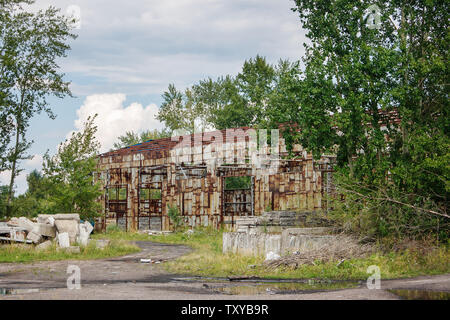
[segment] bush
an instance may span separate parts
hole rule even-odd
[[[439,213],[439,207],[429,198],[415,194],[407,194],[394,184],[387,181],[384,185],[376,184],[369,186],[363,184],[357,180],[346,175],[337,173],[335,177],[336,188],[339,196],[331,200],[333,209],[329,214],[340,226],[346,232],[354,233],[367,240],[380,240],[387,237],[393,241],[401,239],[410,239],[423,240],[432,238],[441,243],[445,243],[449,240],[450,220],[432,212]]]
[[[119,226],[118,226],[115,224],[111,224],[106,227],[106,233],[111,233],[120,232],[122,231]]]
[[[173,205],[168,205],[168,215],[174,227],[174,231],[176,232],[178,228],[181,224],[182,222],[182,218],[180,215],[178,207],[176,205],[172,206]]]

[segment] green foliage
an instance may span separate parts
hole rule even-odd
[[[251,177],[249,176],[239,176],[237,177],[226,177],[225,180],[225,190],[245,189],[250,189],[251,187]]]
[[[0,11],[0,121],[1,126],[0,151],[0,170],[8,169],[11,173],[7,203],[9,211],[13,196],[15,179],[22,171],[19,166],[20,161],[31,158],[26,153],[32,143],[26,140],[26,133],[30,122],[33,116],[45,111],[51,119],[55,117],[48,105],[47,100],[50,95],[60,98],[71,94],[69,87],[69,82],[64,81],[63,74],[59,72],[58,58],[66,57],[66,53],[70,48],[66,41],[77,37],[71,32],[74,21],[61,14],[59,9],[52,7],[34,12],[27,12],[21,4],[30,4],[35,1],[6,1],[1,2]]]
[[[290,278],[305,279],[340,279],[345,280],[354,279],[367,280],[367,268],[371,265],[376,265],[380,267],[384,279],[401,278],[430,274],[441,274],[448,273],[450,264],[441,262],[449,260],[450,250],[444,246],[437,248],[432,247],[422,251],[419,245],[400,252],[392,251],[382,252],[381,250],[365,258],[350,259],[338,264],[339,261],[318,262],[314,265],[301,265],[297,269],[287,268],[269,269],[263,265],[264,256],[251,256],[236,254],[222,254],[223,229],[218,231],[211,228],[196,228],[192,234],[188,234],[179,232],[161,236],[150,236],[151,240],[156,242],[187,245],[195,249],[192,253],[181,257],[164,265],[167,270],[172,273],[185,274],[195,276],[218,277],[227,277],[232,275],[245,276],[255,276],[270,279]],[[255,268],[248,268],[253,264]]]
[[[199,130],[203,130],[205,125],[204,118],[205,111],[202,104],[197,103],[193,92],[191,89],[187,89],[183,92],[177,90],[173,84],[170,84],[167,91],[163,95],[163,99],[164,101],[161,106],[158,114],[157,119],[165,123],[166,126],[172,131],[178,131],[179,134],[191,134]]]
[[[32,246],[23,247],[14,244],[8,245],[2,245],[0,248],[0,263],[25,263],[39,261],[41,261],[74,260],[72,259],[82,260],[108,258],[120,256],[138,252],[141,250],[136,246],[121,240],[112,240],[109,245],[102,249],[96,248],[95,243],[80,247],[80,253],[73,253],[61,251],[57,251],[57,247],[55,244],[46,250],[37,250]]]
[[[94,180],[94,174],[97,164],[97,156],[100,145],[95,139],[97,128],[94,124],[95,116],[89,118],[84,125],[83,131],[72,133],[71,138],[67,140],[59,146],[57,154],[51,157],[48,152],[45,154],[43,168],[44,176],[49,180],[51,193],[50,201],[51,201],[50,209],[54,212],[71,212],[80,213],[80,217],[85,220],[98,215],[101,210],[101,206],[97,199],[102,193],[100,189],[100,182]]]
[[[156,130],[148,130],[144,131],[139,134],[132,131],[128,131],[123,135],[118,137],[118,142],[114,143],[114,149],[120,149],[129,146],[155,139],[167,138],[171,136],[171,132],[167,129],[160,130],[154,129]]]
[[[175,205],[168,205],[168,216],[173,225],[174,229],[175,233],[179,227],[182,223],[183,222],[178,207]]]
[[[119,226],[118,226],[115,224],[109,224],[106,228],[106,232],[107,234],[111,234],[119,232],[123,232],[122,231]]]
[[[264,121],[269,97],[274,87],[277,73],[276,68],[268,63],[265,58],[258,55],[256,57],[245,61],[241,72],[234,77],[229,75],[220,77],[216,80],[209,78],[201,81],[189,88],[183,93],[177,90],[174,85],[170,85],[168,89],[163,95],[164,102],[161,106],[158,119],[163,122],[172,130],[178,130],[182,129],[189,133],[209,127],[222,129],[256,125]]]
[[[288,123],[283,133],[289,148],[296,142],[312,152],[317,159],[324,153],[337,154],[337,171],[336,188],[345,200],[340,211],[343,224],[351,225],[369,237],[383,237],[389,234],[399,236],[422,237],[431,232],[444,242],[448,237],[448,230],[449,159],[448,74],[448,19],[449,3],[445,1],[356,1],[350,0],[328,1],[296,0],[294,11],[298,13],[311,44],[307,45],[303,71],[297,64],[287,64],[282,68],[275,89],[269,99],[268,126],[277,127],[279,123]],[[366,9],[374,3],[380,8],[381,22],[379,30],[367,28]],[[394,121],[395,116],[402,121]]]
[[[374,241],[380,238],[401,239],[428,239],[432,236],[434,241],[445,243],[449,240],[450,219],[431,213],[436,211],[437,205],[430,198],[425,195],[402,193],[394,184],[376,185],[367,185],[357,181],[344,173],[340,172],[335,174],[334,178],[339,190],[340,195],[344,197],[344,202],[339,198],[331,200],[331,206],[334,210],[329,212],[330,218],[337,222],[344,231],[353,233],[368,241]]]
[[[1,185],[0,188],[0,217],[4,217],[6,215],[7,197],[9,193],[9,187],[4,185]]]

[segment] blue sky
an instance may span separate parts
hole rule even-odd
[[[33,8],[45,8],[52,5],[66,11],[72,5],[80,9],[80,28],[74,31],[80,36],[71,43],[72,49],[67,57],[59,62],[67,80],[72,81],[71,89],[76,98],[50,99],[50,106],[58,117],[51,121],[45,114],[34,117],[27,137],[34,142],[29,154],[35,155],[34,159],[22,162],[21,167],[26,169],[17,180],[17,193],[23,193],[26,189],[26,174],[35,168],[41,169],[42,155],[49,149],[54,154],[58,145],[72,132],[80,129],[83,122],[90,114],[99,113],[97,124],[99,128],[98,139],[102,145],[102,150],[109,150],[118,136],[131,129],[138,131],[163,127],[155,118],[163,92],[171,82],[181,90],[204,78],[237,73],[245,60],[258,55],[264,56],[272,63],[276,63],[280,58],[298,60],[304,53],[305,33],[296,14],[289,9],[295,4],[290,0],[126,0],[38,0]],[[9,176],[7,172],[0,174],[0,182],[5,184]]]

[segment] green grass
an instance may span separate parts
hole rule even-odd
[[[112,257],[124,255],[141,251],[138,247],[123,240],[112,240],[108,246],[103,249],[96,248],[93,243],[85,247],[80,247],[80,253],[72,253],[61,251],[56,251],[56,244],[45,250],[36,250],[33,245],[16,245],[18,244],[4,245],[0,246],[0,263],[24,263],[38,261],[72,260],[79,260],[96,259]]]
[[[206,228],[200,228],[190,235],[183,232],[183,231],[166,235],[150,236],[146,234],[120,232],[116,231],[96,236],[111,239],[142,240],[173,244],[181,244],[193,247],[194,251],[173,261],[168,262],[162,265],[168,272],[196,276],[222,277],[231,276],[255,276],[263,278],[329,279],[342,280],[363,280],[368,278],[367,268],[371,265],[376,265],[380,267],[382,279],[389,279],[448,273],[450,272],[450,251],[447,245],[424,253],[418,250],[406,250],[402,252],[383,253],[380,251],[366,258],[353,259],[345,261],[337,266],[338,261],[301,266],[297,269],[286,268],[270,269],[263,266],[264,256],[257,257],[222,253],[222,231]]]

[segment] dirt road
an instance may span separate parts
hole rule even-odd
[[[399,280],[381,280],[381,289],[368,290],[364,282],[358,284],[356,288],[340,290],[308,291],[303,290],[283,292],[273,291],[268,288],[264,290],[238,290],[239,294],[230,294],[230,290],[223,290],[237,285],[228,281],[209,281],[202,279],[186,279],[181,275],[170,275],[160,266],[165,260],[174,259],[191,251],[189,247],[177,245],[171,245],[148,242],[136,242],[143,249],[139,253],[121,257],[101,260],[40,262],[29,264],[0,264],[0,299],[71,299],[75,300],[84,299],[190,299],[194,300],[239,299],[285,299],[289,300],[332,299],[400,299],[400,297],[387,290],[392,289],[414,289],[450,292],[450,274]],[[67,282],[68,276],[67,271],[68,265],[75,265],[80,268],[81,282],[81,289],[67,289]],[[140,263],[141,258],[162,262],[158,263]],[[240,283],[241,285],[252,288],[253,284]]]

